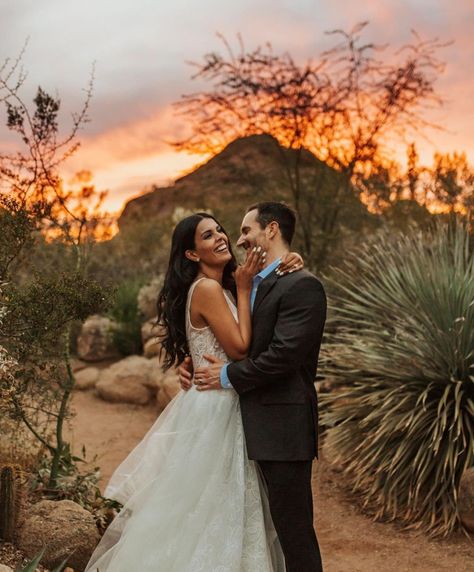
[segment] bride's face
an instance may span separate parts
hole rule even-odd
[[[203,264],[211,266],[216,266],[225,265],[232,257],[230,252],[228,238],[220,225],[210,218],[205,218],[200,221],[196,228],[195,235],[195,249],[186,252],[187,257],[195,261],[199,261]]]

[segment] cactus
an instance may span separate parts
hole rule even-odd
[[[0,540],[12,542],[14,539],[23,497],[24,483],[24,476],[23,471],[20,465],[7,463],[0,466]]]

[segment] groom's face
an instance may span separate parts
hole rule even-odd
[[[267,248],[267,239],[265,231],[257,220],[258,211],[255,209],[248,212],[243,219],[241,226],[241,233],[236,245],[243,248],[246,250],[255,246],[261,246],[265,251]]]

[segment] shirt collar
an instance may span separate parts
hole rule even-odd
[[[277,268],[281,261],[281,258],[277,258],[277,259],[254,276],[254,280],[258,277],[260,281],[264,279],[268,276]]]

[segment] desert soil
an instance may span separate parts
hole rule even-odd
[[[470,542],[464,535],[458,534],[448,540],[431,540],[422,535],[404,531],[392,523],[375,523],[357,507],[357,503],[347,492],[347,483],[342,482],[342,477],[323,459],[315,463],[313,475],[315,522],[326,572],[474,572],[474,538]],[[157,414],[155,406],[146,407],[107,403],[96,397],[93,391],[74,393],[73,408],[76,414],[69,431],[75,451],[80,454],[82,445],[85,445],[88,459],[97,454],[96,464],[100,466],[102,474],[101,487],[105,485],[115,468],[140,440],[155,420]]]

